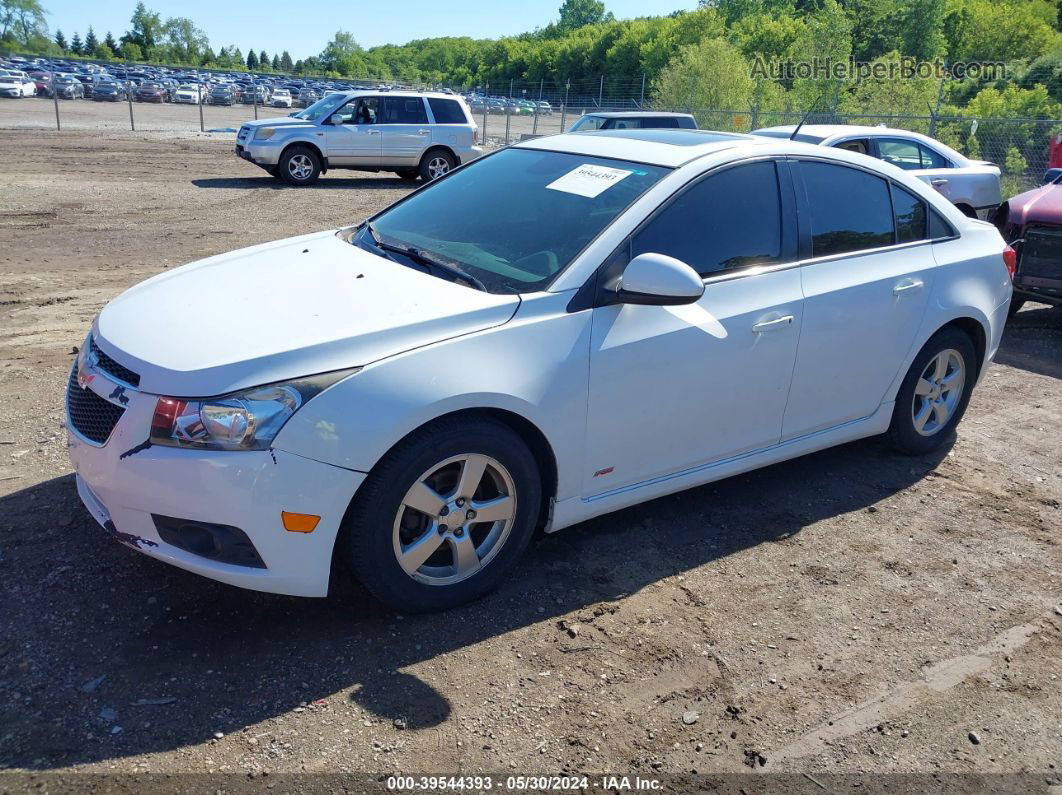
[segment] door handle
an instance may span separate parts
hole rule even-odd
[[[934,187],[941,187],[946,185],[950,182],[948,179],[940,178],[935,178],[930,181],[930,184]]]
[[[381,134],[381,131],[377,129],[371,129],[371,128],[366,132],[370,135],[377,135]]]
[[[894,295],[900,295],[907,291],[919,289],[923,287],[923,283],[921,280],[913,279],[905,279],[895,286],[893,290]]]
[[[790,315],[777,318],[773,320],[760,322],[752,326],[753,333],[762,333],[776,330],[780,330],[789,326],[792,322],[794,317]]]
[[[421,129],[417,131],[418,136],[419,135],[429,135],[431,130],[427,129]]]

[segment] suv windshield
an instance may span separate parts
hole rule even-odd
[[[343,94],[336,93],[328,95],[317,101],[298,113],[294,114],[294,117],[305,120],[316,121],[331,114],[331,112],[347,101],[348,97]],[[304,93],[314,93],[310,90],[305,90]]]
[[[471,275],[491,293],[524,293],[542,290],[611,222],[669,170],[663,167],[575,154],[515,148],[500,151],[421,189],[376,217],[357,234],[356,243],[379,252],[372,233],[389,249],[410,247],[428,258],[448,263]]]

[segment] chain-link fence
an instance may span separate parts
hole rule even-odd
[[[18,102],[0,102],[0,127],[233,133],[247,120],[285,115],[299,108],[297,92],[293,92],[292,107],[272,101],[269,91],[259,88],[296,79],[325,91],[328,86],[385,87],[378,81],[338,81],[334,78],[273,75],[252,76],[251,89],[231,98],[216,98],[205,92],[198,97],[176,97],[171,89],[165,96],[142,96],[134,84],[118,96],[102,96],[70,77],[53,74],[37,80],[38,99],[27,97]],[[666,106],[653,101],[650,83],[644,75],[633,78],[598,77],[562,80],[516,80],[461,86],[389,83],[390,88],[447,89],[468,95],[482,143],[489,149],[507,145],[527,138],[564,132],[583,114],[604,111],[668,110],[693,113],[700,128],[744,132],[770,126],[798,124],[804,113],[768,111],[759,108],[729,109]],[[941,115],[930,108],[927,115],[901,115],[886,113],[842,114],[832,111],[809,114],[807,123],[839,123],[889,127],[920,132],[940,140],[969,157],[996,163],[1003,172],[1003,192],[1009,195],[1039,183],[1048,165],[1050,143],[1062,130],[1062,120],[1018,118],[982,118]]]

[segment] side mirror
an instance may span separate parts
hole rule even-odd
[[[682,305],[694,303],[700,299],[704,292],[704,285],[701,277],[689,264],[672,257],[657,253],[643,253],[633,258],[627,265],[619,279],[615,289],[615,302],[645,305]]]

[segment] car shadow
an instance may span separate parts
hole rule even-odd
[[[357,189],[380,190],[412,189],[422,183],[392,177],[372,177],[352,178],[341,175],[323,176],[308,189],[339,189],[348,190]],[[267,189],[280,190],[293,189],[293,187],[271,176],[255,177],[205,178],[191,180],[192,185],[202,188],[244,189],[248,190]],[[302,190],[307,188],[297,188]]]
[[[216,732],[231,733],[297,709],[340,709],[348,697],[378,720],[401,721],[409,728],[441,727],[454,711],[448,693],[410,672],[410,667],[598,603],[617,601],[665,578],[762,544],[787,544],[808,525],[845,513],[863,510],[924,477],[941,461],[951,443],[930,457],[912,458],[895,454],[878,439],[857,442],[660,499],[537,539],[513,575],[498,591],[474,603],[441,615],[397,616],[344,578],[325,601],[247,592],[191,575],[117,544],[94,523],[78,502],[72,475],[54,479],[0,498],[3,609],[0,619],[0,711],[0,766],[41,770],[180,748],[209,741]]]
[[[1020,312],[1008,319],[1000,346],[995,357],[995,362],[1062,380],[1062,308],[1030,303]]]

